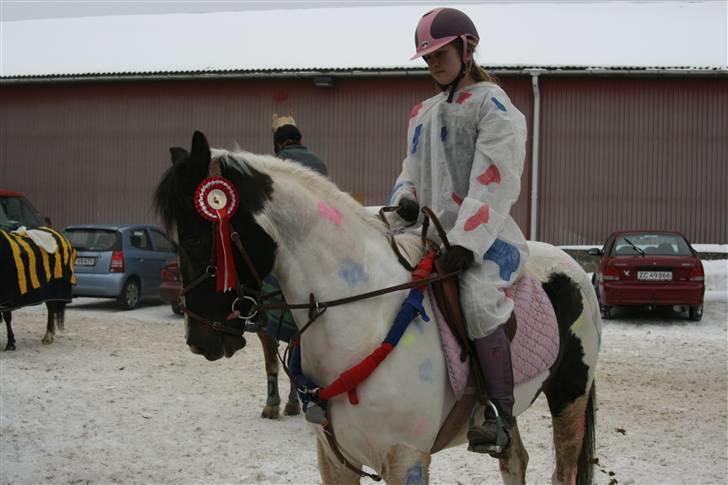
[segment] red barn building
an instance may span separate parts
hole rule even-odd
[[[25,192],[56,226],[94,222],[155,222],[150,202],[153,189],[169,163],[169,146],[189,146],[193,129],[203,130],[213,146],[271,153],[270,114],[293,112],[304,135],[304,143],[328,162],[331,179],[366,205],[384,205],[404,155],[407,118],[411,106],[437,92],[423,66],[405,68],[412,33],[407,29],[400,65],[356,60],[356,35],[349,39],[347,48],[322,67],[310,67],[321,60],[313,58],[304,66],[293,58],[278,59],[273,65],[237,60],[209,67],[148,61],[135,65],[118,58],[118,67],[111,69],[101,61],[78,67],[78,45],[66,45],[69,59],[58,68],[46,51],[23,52],[22,60],[37,64],[1,68],[0,79],[0,187]],[[588,67],[575,55],[573,68],[545,57],[546,62],[517,65],[487,65],[528,120],[529,140],[521,196],[512,213],[529,238],[560,244],[596,244],[614,230],[645,227],[677,230],[698,243],[728,243],[728,73],[725,60],[705,67],[672,67],[689,64]],[[104,18],[74,19],[75,28],[57,21],[42,21],[51,37],[54,29],[103,28]],[[21,38],[25,22],[5,22],[6,39]],[[385,7],[366,9],[325,9],[339,16],[387,11]],[[271,25],[283,22],[280,12],[254,12],[256,24],[267,18]],[[422,7],[399,7],[396,15],[408,15],[413,28]],[[479,14],[506,5],[471,6]],[[290,18],[309,14],[305,11],[285,11]],[[311,50],[304,45],[295,52],[302,58]],[[302,29],[290,38],[303,38],[310,29]],[[267,49],[262,41],[246,49]],[[246,19],[254,14],[240,12],[231,15]],[[68,43],[61,34],[49,42]],[[21,49],[21,43],[6,45],[5,49]],[[112,51],[104,60],[115,62]]]

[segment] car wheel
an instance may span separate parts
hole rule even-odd
[[[612,306],[604,305],[600,305],[600,310],[602,319],[607,320],[612,318],[612,312],[613,314]]]
[[[123,310],[130,310],[136,308],[140,299],[140,286],[138,281],[131,277],[124,285],[122,291],[117,300]]]
[[[172,303],[171,305],[171,309],[174,314],[178,315],[182,315],[183,313],[182,309],[180,305],[176,303]]]
[[[703,305],[698,305],[696,306],[691,306],[689,309],[689,319],[692,321],[699,321],[702,319],[703,313]]]

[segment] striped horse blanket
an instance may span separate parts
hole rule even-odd
[[[47,233],[55,240],[57,247],[56,252],[49,252],[34,242],[28,234],[0,230],[0,311],[7,311],[29,305],[33,305],[49,301],[63,301],[70,302],[72,298],[72,289],[76,282],[74,271],[76,251],[62,235],[48,227],[41,227],[37,230]]]

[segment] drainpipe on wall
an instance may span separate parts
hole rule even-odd
[[[532,150],[531,165],[532,176],[531,179],[531,196],[529,240],[537,240],[538,220],[538,197],[539,153],[540,125],[540,95],[538,79],[543,70],[531,70],[529,72],[532,78],[533,102]]]

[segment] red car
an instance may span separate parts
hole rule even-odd
[[[695,251],[681,233],[666,231],[623,231],[614,233],[608,237],[602,249],[593,248],[588,251],[590,255],[601,256],[600,262],[593,279],[600,305],[603,319],[611,318],[613,308],[617,306],[646,306],[651,309],[660,306],[676,307],[681,311],[687,311],[691,320],[698,321],[702,318],[705,287],[703,266]]]
[[[160,298],[165,302],[170,303],[173,314],[182,315],[182,310],[179,304],[179,294],[181,290],[181,280],[178,265],[178,261],[175,259],[166,263],[161,272],[161,276],[162,282],[160,286]]]

